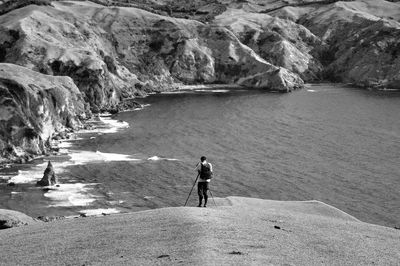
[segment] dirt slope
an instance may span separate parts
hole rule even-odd
[[[280,265],[284,264],[295,265],[396,265],[400,259],[400,232],[394,229],[363,223],[337,209],[317,201],[305,202],[285,202],[233,197],[216,200],[219,207],[205,208],[189,207],[169,208],[133,213],[100,217],[84,218],[39,224],[0,231],[0,238],[6,240],[1,242],[0,247],[1,263],[5,265],[17,264],[22,265],[133,265]]]

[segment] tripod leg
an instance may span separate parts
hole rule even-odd
[[[217,206],[214,199],[213,195],[210,189],[209,190],[210,194],[213,200],[215,206],[217,207]]]
[[[189,199],[195,185],[200,174],[198,174],[195,180],[188,196],[184,205],[185,207]]]

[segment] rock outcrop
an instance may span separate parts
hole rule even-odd
[[[230,29],[239,38],[241,42],[253,49],[260,57],[277,66],[279,66],[298,74],[301,78],[308,82],[321,79],[322,65],[316,57],[312,53],[314,48],[323,44],[320,38],[316,36],[309,30],[303,26],[289,20],[283,19],[266,14],[246,12],[244,9],[229,9],[215,18],[215,22]]]
[[[400,89],[400,58],[399,54],[400,48],[400,4],[381,0],[361,0],[357,1],[337,2],[326,5],[319,5],[288,7],[278,9],[268,14],[293,21],[306,27],[314,34],[319,37],[323,45],[314,49],[315,56],[323,65],[322,79],[326,80],[349,83],[363,87],[383,89]]]
[[[82,125],[80,121],[85,115],[85,107],[82,95],[70,77],[60,77],[45,75],[17,65],[0,63],[0,151],[3,153],[1,157],[11,159],[22,156],[26,154],[41,154],[46,151],[46,147],[51,137],[54,132],[63,130],[67,127],[74,128],[78,128]]]
[[[44,172],[44,174],[43,178],[39,181],[37,181],[37,185],[40,186],[50,186],[54,185],[58,183],[57,177],[56,176],[52,165],[50,161],[49,161],[47,166]]]
[[[11,210],[1,209],[0,210],[0,230],[5,229],[27,225],[37,223],[37,221],[30,217],[20,212]]]

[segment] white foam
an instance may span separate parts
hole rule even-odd
[[[52,186],[50,190],[43,195],[48,198],[49,198],[55,202],[49,206],[52,207],[61,207],[82,206],[86,206],[95,201],[94,196],[87,192],[92,188],[87,187],[89,186],[96,185],[93,183],[88,184],[78,183],[73,184],[59,184],[58,187]]]
[[[116,205],[124,203],[126,201],[120,200],[117,200],[113,201],[109,201],[108,203],[112,205]]]
[[[128,123],[124,121],[113,119],[110,116],[110,114],[101,114],[98,118],[97,120],[92,120],[92,122],[96,125],[94,129],[85,129],[79,130],[79,133],[115,133],[123,129],[129,128],[129,123]]]
[[[99,117],[100,121],[104,123],[108,128],[105,129],[101,129],[100,132],[105,133],[115,133],[122,129],[129,128],[129,123],[123,121],[112,119],[108,117]]]
[[[61,154],[68,154],[69,150],[67,149],[59,149],[58,153],[59,152]]]
[[[33,167],[29,170],[18,170],[18,175],[11,177],[8,181],[8,183],[13,183],[17,184],[26,183],[30,183],[35,182],[39,180],[43,177],[44,170],[46,169],[47,163],[47,162],[40,164]]]
[[[221,93],[225,93],[231,91],[227,89],[197,89],[194,91],[199,92],[206,92]]]
[[[307,88],[307,92],[316,92],[316,90],[308,89]]]
[[[146,160],[156,161],[161,160],[174,161],[178,161],[178,159],[170,158],[164,158],[156,156],[151,156],[153,157],[150,157]]]
[[[138,111],[142,110],[147,107],[151,105],[149,104],[142,104],[141,107],[134,108],[133,111]],[[130,111],[132,110],[128,110],[126,111]]]
[[[70,154],[71,160],[75,165],[100,162],[121,161],[138,161],[141,159],[137,159],[133,158],[129,155],[120,154],[114,153],[103,153],[98,151],[94,152],[90,151],[74,151]]]
[[[155,161],[160,160],[160,157],[156,156],[152,156],[154,157],[149,157],[148,160],[152,160]]]
[[[52,144],[52,146],[57,147],[59,149],[58,152],[64,154],[68,153],[69,152],[69,148],[71,148],[73,144],[71,141],[68,141],[64,140],[62,141],[58,141]]]
[[[89,163],[96,163],[118,161],[140,161],[140,159],[133,158],[132,156],[128,155],[112,153],[107,153],[87,151],[70,151],[72,152],[68,155],[72,158],[68,161],[60,162],[52,162],[53,168],[56,174],[57,175],[66,171],[66,168],[73,165],[81,165]],[[28,170],[18,170],[18,174],[14,176],[0,176],[0,179],[8,180],[8,183],[22,184],[23,183],[35,183],[41,179],[45,170],[47,166],[48,162],[45,162],[37,165]]]
[[[101,113],[100,112],[99,117],[108,117],[112,116],[112,114],[108,112],[103,112],[105,113]]]
[[[10,176],[1,176],[0,174],[0,179],[6,180],[10,179]]]
[[[91,216],[96,216],[104,214],[113,214],[120,213],[120,211],[115,208],[111,208],[103,209],[99,208],[101,209],[88,209],[79,211],[79,213],[86,214],[84,215]]]
[[[73,144],[69,141],[60,141],[57,146],[59,148],[70,148],[72,145]]]
[[[182,94],[193,93],[193,91],[183,90],[175,90],[177,91],[162,92],[160,93],[163,94],[168,94],[166,95],[171,94]]]

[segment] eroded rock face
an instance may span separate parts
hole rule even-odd
[[[322,41],[323,45],[314,49],[314,54],[323,66],[322,78],[326,80],[350,83],[363,87],[383,89],[400,89],[400,78],[399,74],[400,66],[399,52],[400,48],[400,4],[381,0],[372,1],[368,0],[346,2],[339,2],[321,5],[290,7],[275,10],[271,15],[294,21],[306,27]]]
[[[37,183],[38,186],[50,186],[54,185],[58,183],[57,177],[56,176],[52,165],[50,161],[49,161],[47,166],[44,172],[44,174],[43,178],[39,181]]]
[[[223,25],[231,30],[240,40],[243,43],[251,48],[261,57],[272,64],[285,68],[298,75],[307,82],[320,80],[323,67],[319,61],[313,54],[314,47],[322,45],[322,41],[305,27],[289,20],[282,19],[265,14],[247,12],[242,9],[228,9],[227,11],[216,17],[216,23]]]
[[[68,75],[72,78],[94,110],[114,108],[122,99],[152,91],[168,90],[181,84],[216,83],[234,82],[251,79],[252,75],[259,76],[272,70],[271,65],[289,70],[308,82],[322,80],[349,82],[365,86],[397,87],[397,34],[390,36],[392,32],[397,32],[400,19],[400,4],[382,0],[338,1],[301,0],[285,1],[268,0],[260,1],[219,1],[199,0],[194,2],[166,0],[160,1],[109,1],[97,0],[105,6],[88,2],[52,2],[52,6],[28,6],[8,13],[0,18],[1,29],[0,60],[25,66],[40,72],[56,75]],[[256,73],[248,73],[259,56],[268,63]],[[234,50],[246,55],[238,61],[224,59],[227,50],[229,59]],[[252,49],[254,53],[246,53],[243,45]],[[258,79],[245,84],[259,84]],[[223,27],[231,33],[215,29]],[[110,4],[130,7],[111,7]],[[291,82],[298,79],[290,75]],[[215,32],[223,33],[218,37]]]
[[[3,43],[3,55],[4,61],[21,65],[46,74],[70,76],[83,93],[86,101],[100,109],[111,108],[124,98],[133,97],[143,92],[169,90],[181,84],[218,83],[234,83],[240,79],[278,69],[260,57],[244,44],[228,29],[215,25],[209,25],[193,20],[173,18],[152,13],[140,9],[118,7],[108,8],[93,4],[81,2],[52,2],[54,7],[40,6],[29,6],[10,12],[0,18],[1,34],[9,41]]]
[[[0,63],[0,145],[2,157],[13,158],[22,156],[25,154],[41,154],[46,151],[46,145],[53,133],[59,131],[63,130],[67,127],[72,128],[79,128],[81,125],[80,119],[85,118],[85,109],[82,95],[70,77],[59,77],[44,75],[23,67],[11,64]]]

